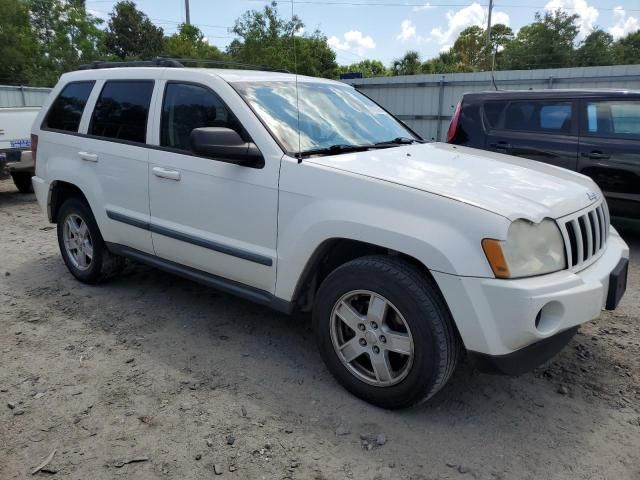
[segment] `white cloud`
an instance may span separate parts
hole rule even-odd
[[[440,28],[435,28],[431,30],[431,36],[438,41],[439,45],[451,45],[459,35],[461,31],[470,26],[479,26],[486,29],[488,9],[475,2],[468,6],[456,11],[451,10],[446,13],[448,23],[446,31]],[[494,10],[492,14],[492,24],[502,24],[509,25],[509,16],[504,12]]]
[[[594,30],[600,12],[595,7],[588,5],[587,0],[550,0],[545,6],[545,10],[549,11],[564,10],[569,14],[578,14],[579,18],[577,21],[577,25],[580,29],[576,40],[581,40]]]
[[[333,36],[328,39],[329,46],[335,50],[350,51],[355,53],[360,56],[362,56],[369,50],[376,48],[375,42],[371,36],[365,35],[361,32],[352,30],[343,34],[343,41],[336,36]]]
[[[423,5],[419,6],[412,7],[414,8],[412,9],[414,12],[418,12],[435,8],[428,2]]]
[[[613,14],[616,19],[616,23],[611,27],[609,28],[609,32],[616,40],[640,29],[640,21],[635,17],[629,16],[628,18],[623,6],[618,6],[613,9]]]
[[[412,38],[415,38],[416,34],[416,29],[415,25],[410,20],[406,19],[401,22],[401,32],[396,37],[397,40],[407,41]]]

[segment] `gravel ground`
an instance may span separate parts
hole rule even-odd
[[[640,479],[640,268],[640,227],[631,223],[618,226],[633,250],[628,292],[618,310],[587,324],[555,361],[517,379],[475,373],[468,364],[461,365],[449,386],[431,402],[409,410],[390,412],[373,407],[347,394],[328,374],[315,347],[308,320],[291,318],[141,265],[130,264],[122,275],[97,288],[80,284],[69,274],[59,255],[53,226],[48,224],[32,195],[18,195],[10,181],[1,181],[0,192],[0,479],[24,479],[55,450],[54,458],[35,476],[70,479],[157,478],[184,479],[214,478],[381,479]]]

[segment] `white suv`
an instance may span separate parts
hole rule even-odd
[[[599,189],[589,178],[563,169],[518,158],[446,144],[424,144],[415,133],[354,88],[338,82],[275,72],[188,68],[162,61],[141,67],[106,68],[112,63],[63,75],[37,119],[32,133],[36,173],[33,182],[39,204],[57,226],[61,254],[71,273],[81,281],[95,284],[119,268],[125,256],[286,312],[311,311],[321,355],[336,379],[355,395],[386,408],[403,408],[433,396],[448,381],[463,349],[481,370],[515,374],[532,369],[555,354],[568,342],[580,324],[599,316],[602,308],[614,309],[625,290],[629,248],[609,223],[608,209]]]

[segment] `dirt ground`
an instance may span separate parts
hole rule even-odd
[[[52,461],[36,477],[88,480],[127,478],[146,479],[262,478],[267,479],[640,479],[640,227],[632,224],[618,226],[632,249],[632,268],[627,294],[618,310],[586,325],[555,361],[519,378],[476,374],[467,363],[460,366],[449,386],[433,401],[410,410],[390,412],[373,407],[347,394],[327,372],[315,347],[309,322],[292,318],[141,265],[130,264],[122,275],[97,288],[78,283],[68,272],[59,255],[55,230],[41,213],[33,195],[19,195],[9,180],[0,182],[0,480],[24,479],[55,450]]]

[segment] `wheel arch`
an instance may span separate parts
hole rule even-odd
[[[51,183],[49,190],[47,206],[47,214],[50,222],[55,223],[57,222],[57,217],[61,206],[67,199],[72,197],[79,198],[89,205],[87,197],[81,189],[76,184],[61,180],[56,180]]]
[[[325,240],[319,244],[307,261],[295,287],[292,299],[292,304],[302,311],[309,311],[312,307],[316,292],[324,279],[332,272],[342,265],[354,259],[371,255],[379,255],[396,256],[405,260],[412,264],[423,274],[437,285],[431,274],[427,265],[411,255],[382,246],[367,242],[341,237],[335,237]]]

